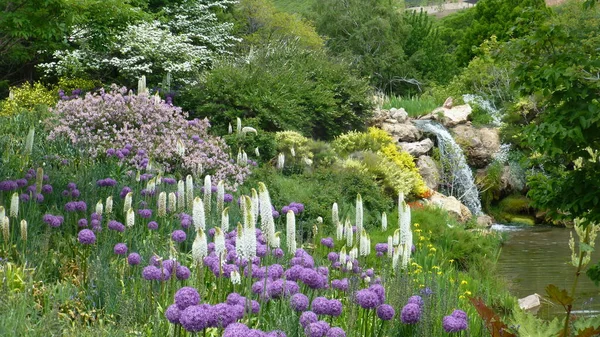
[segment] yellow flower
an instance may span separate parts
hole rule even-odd
[[[419,288],[423,288],[426,286],[424,284],[420,284],[419,287]]]
[[[414,227],[418,227],[421,226],[417,223],[413,224]]]
[[[431,269],[440,269],[440,267],[438,266],[432,266]]]
[[[438,275],[442,275],[443,274],[442,271],[438,271],[437,274]]]
[[[453,259],[450,259],[449,262],[452,263],[456,260]]]
[[[420,235],[419,240],[422,241],[426,240],[426,237],[422,236],[421,237]]]
[[[470,296],[473,294],[471,292],[467,290],[467,291],[464,292],[464,295]]]
[[[431,247],[430,250],[432,252],[436,252],[436,248],[435,247]]]
[[[469,283],[465,280],[462,280],[460,284],[461,285],[466,285]]]
[[[465,296],[461,295],[460,294],[459,299],[463,300],[464,298],[465,300]]]
[[[414,232],[419,233],[423,232],[422,231],[421,229],[415,229]]]

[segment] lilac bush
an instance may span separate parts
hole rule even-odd
[[[208,120],[187,120],[188,114],[178,107],[145,93],[134,95],[126,88],[113,85],[109,92],[101,91],[95,94],[88,93],[85,97],[59,101],[53,109],[54,116],[51,121],[52,127],[48,139],[65,137],[75,144],[86,149],[92,157],[113,156],[140,169],[146,168],[150,161],[159,165],[166,171],[180,169],[188,173],[202,172],[211,175],[215,181],[223,180],[228,182],[229,187],[235,188],[244,181],[250,169],[231,163],[227,146],[223,140],[208,133],[210,125]],[[100,185],[106,185],[106,179]],[[203,141],[193,141],[198,138]]]

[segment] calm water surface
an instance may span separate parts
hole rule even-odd
[[[516,227],[500,225],[494,225],[493,229],[507,232],[508,237],[502,249],[498,263],[499,273],[507,280],[512,294],[520,298],[536,293],[545,296],[545,287],[549,284],[554,284],[562,289],[566,289],[570,292],[574,279],[575,269],[570,263],[571,252],[568,246],[569,232],[573,231],[576,242],[578,238],[572,229],[552,227]],[[574,306],[576,313],[588,315],[600,315],[600,290],[586,275],[581,274],[577,288],[577,300]],[[544,305],[538,314],[539,317],[552,316],[563,313],[562,307],[550,305]],[[600,260],[600,244],[597,243],[596,251],[592,255],[591,266]]]

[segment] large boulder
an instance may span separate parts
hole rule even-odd
[[[372,118],[367,124],[370,126],[382,127],[384,123],[390,124],[405,123],[408,121],[408,113],[402,108],[398,109],[392,108],[388,110],[384,109],[376,109]]]
[[[452,127],[457,125],[466,123],[470,114],[471,114],[472,110],[471,106],[467,104],[464,105],[454,106],[450,108],[442,107],[437,108],[431,112],[433,118],[441,122],[444,126],[448,127]]]
[[[441,174],[440,169],[434,159],[428,156],[421,155],[419,156],[416,164],[423,179],[427,187],[433,190],[437,190],[440,180]]]
[[[495,155],[500,148],[500,139],[498,129],[492,128],[477,128],[467,125],[458,125],[452,129],[454,136],[456,142],[460,145],[464,152],[467,159],[468,164],[477,168],[483,168],[493,161]]]
[[[408,113],[406,112],[404,108],[396,109],[397,108],[392,108],[389,110],[389,114],[390,118],[395,120],[399,123],[405,123],[408,119]]]
[[[388,132],[396,142],[414,142],[418,140],[422,137],[422,132],[415,127],[412,123],[391,123],[386,120],[381,127],[384,131]]]
[[[445,210],[452,215],[456,217],[459,221],[464,222],[472,218],[472,214],[468,208],[457,199],[453,196],[448,197],[438,192],[434,192],[434,193],[429,199],[431,203]]]
[[[401,146],[403,150],[411,154],[412,156],[417,157],[424,155],[432,149],[434,145],[433,140],[426,138],[422,140],[417,142],[400,142],[399,146]]]

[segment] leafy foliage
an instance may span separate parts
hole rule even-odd
[[[537,108],[530,123],[524,126],[521,134],[517,136],[522,145],[531,151],[531,160],[541,168],[529,177],[529,194],[536,206],[569,213],[570,218],[584,217],[591,222],[600,222],[600,198],[595,191],[599,189],[600,175],[598,152],[600,145],[600,81],[597,76],[600,69],[600,51],[597,47],[600,42],[600,35],[595,27],[600,25],[598,8],[585,10],[575,3],[570,3],[565,11],[537,29],[532,35],[517,41],[514,45],[518,64],[514,76],[521,95],[534,96]]]
[[[493,337],[516,337],[516,335],[510,332],[508,327],[501,319],[492,309],[485,305],[484,301],[480,298],[471,298],[470,300],[473,305],[476,309],[480,316],[484,321],[486,326]]]
[[[292,130],[319,139],[330,139],[349,130],[364,128],[365,121],[371,116],[370,88],[364,80],[357,78],[344,62],[330,58],[322,51],[306,50],[295,44],[281,44],[255,50],[248,57],[235,60],[226,60],[216,65],[200,84],[189,88],[183,95],[183,106],[190,110],[195,117],[209,117],[216,130],[224,133],[229,124],[239,117],[245,120],[249,124],[270,132],[275,131]]]

